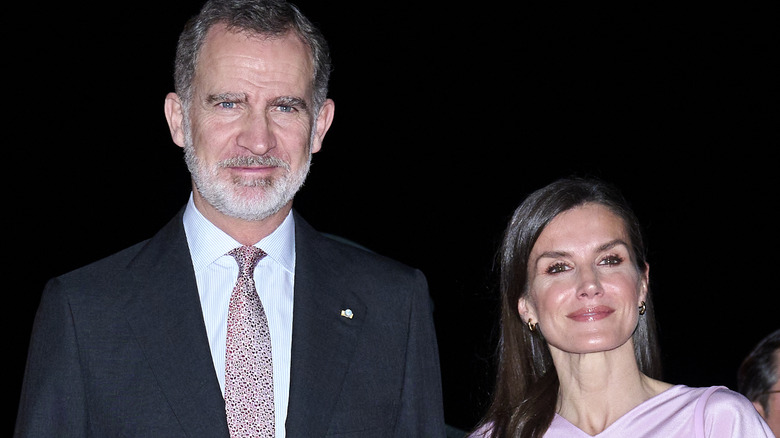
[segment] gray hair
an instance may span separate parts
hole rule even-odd
[[[187,109],[192,98],[192,86],[199,55],[208,31],[216,24],[223,24],[233,31],[243,31],[269,37],[281,37],[292,30],[309,49],[313,63],[312,87],[313,91],[312,114],[315,118],[327,98],[328,85],[331,69],[331,61],[327,43],[320,31],[302,14],[296,6],[283,0],[208,0],[198,14],[188,21],[178,40],[175,62],[174,78],[175,90],[182,102],[183,108]]]

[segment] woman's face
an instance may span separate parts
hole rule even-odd
[[[630,241],[622,219],[600,204],[589,203],[564,212],[555,217],[543,230],[533,248],[528,263],[529,292],[518,301],[518,310],[524,321],[536,323],[551,349],[577,354],[612,350],[626,343],[631,337],[639,318],[638,308],[647,294],[648,268],[641,272],[635,267]]]

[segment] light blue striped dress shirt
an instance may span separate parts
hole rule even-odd
[[[288,403],[290,375],[290,362],[295,262],[295,243],[294,220],[291,212],[279,227],[270,235],[254,245],[269,254],[258,263],[254,273],[256,287],[268,319],[272,345],[276,438],[285,438],[284,427]],[[214,366],[222,390],[224,395],[224,384],[227,324],[229,299],[239,274],[238,266],[234,258],[225,254],[242,245],[207,220],[196,208],[191,195],[183,217],[183,222],[192,259]]]

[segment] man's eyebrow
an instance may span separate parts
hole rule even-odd
[[[287,106],[296,107],[302,110],[309,108],[305,100],[301,98],[292,96],[281,96],[273,99],[269,102],[270,106]]]
[[[247,99],[245,93],[221,93],[209,95],[206,98],[206,102],[210,104],[216,104],[222,102],[246,102]]]

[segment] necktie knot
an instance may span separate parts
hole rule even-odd
[[[267,255],[264,251],[254,246],[241,246],[230,251],[228,254],[236,259],[239,267],[241,277],[252,278],[254,270],[257,264],[263,257]]]

